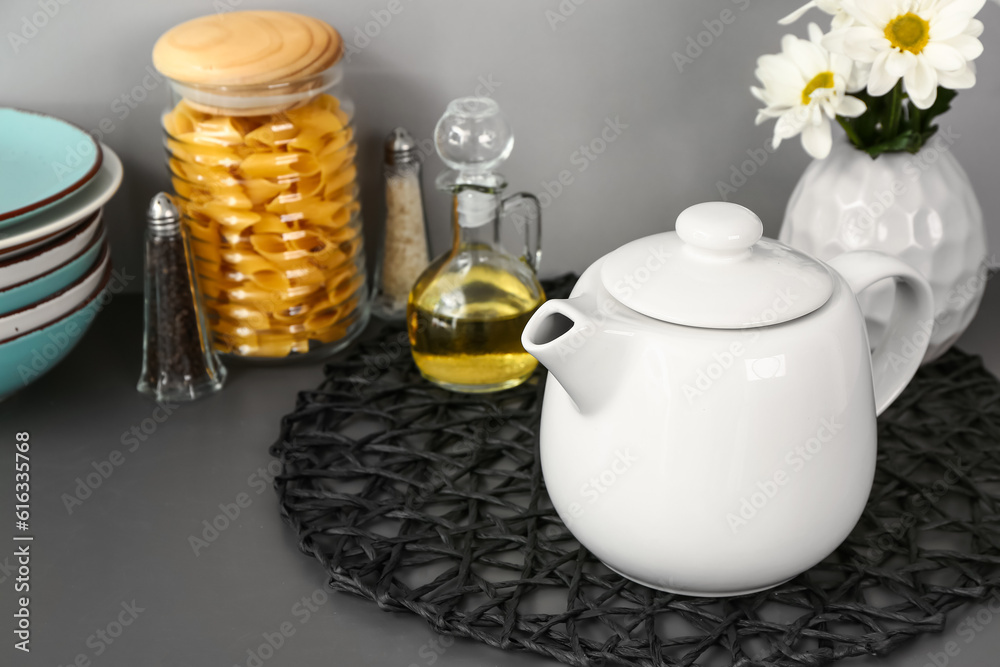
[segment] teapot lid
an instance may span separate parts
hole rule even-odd
[[[628,243],[607,256],[600,272],[604,287],[627,307],[649,317],[686,326],[731,329],[757,327],[789,321],[812,312],[827,302],[833,291],[833,278],[828,268],[820,262],[777,241],[762,238],[763,226],[758,216],[742,206],[723,202],[708,202],[688,207],[677,218],[676,231],[657,234]]]

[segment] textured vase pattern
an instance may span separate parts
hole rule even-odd
[[[779,240],[826,261],[846,251],[869,249],[885,252],[903,260],[922,273],[934,291],[935,319],[925,327],[930,331],[930,343],[924,358],[924,364],[940,356],[952,345],[973,319],[985,288],[987,246],[981,209],[968,177],[943,139],[932,142],[917,154],[889,153],[874,159],[846,144],[836,145],[827,159],[813,161],[802,175],[788,203]],[[873,346],[882,337],[892,306],[894,285],[881,282],[859,295]]]

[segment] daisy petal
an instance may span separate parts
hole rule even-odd
[[[824,39],[824,46],[831,51],[841,52],[855,60],[863,62],[873,62],[880,50],[888,48],[889,43],[884,34],[873,28],[866,26],[850,27],[842,31],[832,32]]]
[[[832,53],[830,56],[830,67],[834,74],[847,80],[850,78],[852,69],[854,65],[853,61],[848,57],[838,53]]]
[[[949,1],[940,3],[937,13],[937,17],[946,18],[957,15],[964,16],[967,20],[975,16],[984,7],[986,0],[951,0]]]
[[[817,125],[809,125],[802,132],[801,140],[803,147],[809,155],[816,159],[824,159],[829,155],[832,145],[832,137],[831,128],[829,122],[824,121]]]
[[[781,45],[807,80],[811,79],[815,74],[828,69],[828,63],[822,48],[805,40],[795,39]]]
[[[969,15],[952,14],[945,17],[938,17],[930,23],[930,39],[933,41],[947,39],[963,33],[968,28],[969,22]]]
[[[798,42],[798,38],[791,34],[787,34],[782,37],[780,42],[781,48],[783,54],[787,54],[790,49]]]
[[[810,41],[815,44],[819,45],[821,42],[823,37],[823,33],[817,24],[811,22],[808,25],[807,30]]]
[[[804,87],[807,81],[797,67],[785,57],[774,55],[765,55],[758,58],[758,66],[754,74],[768,90],[780,91],[786,88],[799,92]]]
[[[854,18],[845,12],[841,11],[834,15],[834,17],[831,23],[831,28],[835,30],[850,27],[854,22]]]
[[[940,85],[953,90],[959,90],[972,88],[976,82],[976,77],[975,70],[971,62],[966,68],[953,72],[943,72],[939,73],[938,77]]]
[[[870,26],[885,26],[896,14],[900,13],[894,2],[890,2],[872,3],[867,1],[859,3],[855,2],[846,1],[842,3],[843,11],[849,14],[859,23]]]
[[[927,62],[919,58],[916,66],[904,76],[904,85],[912,103],[918,108],[926,109],[933,105],[937,95],[938,78],[937,73]]]
[[[856,63],[847,82],[847,92],[856,92],[864,89],[867,87],[871,66],[861,63]]]
[[[788,112],[789,108],[775,107],[768,107],[759,110],[755,122],[757,125],[764,121],[761,119],[772,119],[777,118]]]
[[[893,49],[889,53],[886,63],[886,69],[888,73],[897,78],[902,76],[915,65],[916,60],[916,56],[912,53],[908,51],[901,51],[897,49]]]
[[[861,100],[852,96],[845,96],[838,106],[837,111],[838,115],[850,118],[854,118],[859,116],[865,112],[867,108],[865,103]]]
[[[978,37],[981,36],[984,30],[984,24],[977,19],[974,19],[969,22],[968,28],[964,31],[964,34],[974,37]]]
[[[968,61],[974,60],[980,56],[983,52],[983,45],[977,38],[962,34],[946,40],[944,43],[956,49],[963,58]]]
[[[942,71],[954,71],[963,67],[966,62],[960,53],[953,47],[943,43],[930,42],[921,52],[920,59],[936,69]]]
[[[823,123],[823,113],[820,105],[814,104],[806,108],[808,111],[808,117],[807,124],[811,126]]]
[[[788,25],[795,22],[811,9],[816,7],[816,1],[812,0],[793,12],[778,21],[779,25]]]
[[[845,49],[845,44],[848,28],[842,28],[844,29],[834,30],[824,36],[821,45],[829,51],[836,53],[844,53]]]
[[[798,113],[797,109],[781,116],[776,122],[774,136],[779,139],[784,139],[793,137],[801,132],[804,126],[805,114]]]
[[[785,80],[790,79],[794,79],[799,72],[798,68],[785,57],[780,55],[768,54],[759,57],[757,62],[758,68],[758,72],[772,72],[776,78]],[[805,80],[801,80],[804,86]]]
[[[892,76],[887,70],[886,65],[889,55],[889,51],[883,51],[878,55],[873,63],[869,77],[868,84],[868,93],[876,97],[886,94],[893,88],[900,78],[899,76]]]

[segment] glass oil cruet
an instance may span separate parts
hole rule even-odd
[[[443,387],[458,392],[491,392],[516,386],[528,379],[538,362],[524,351],[519,338],[527,321],[546,297],[536,275],[541,252],[540,206],[533,194],[519,193],[503,199],[504,178],[493,170],[509,157],[513,146],[513,132],[496,102],[488,98],[470,97],[452,100],[435,128],[435,146],[440,157],[450,169],[437,178],[437,186],[452,193],[453,248],[432,262],[416,281],[408,299],[407,324],[413,357],[423,377]],[[524,246],[520,258],[511,254],[500,244],[502,217],[513,223],[523,236]]]

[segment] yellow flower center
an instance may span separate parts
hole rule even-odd
[[[802,91],[802,105],[808,105],[811,101],[811,94],[816,90],[822,88],[834,88],[834,74],[830,71],[825,71],[819,73],[810,80]]]
[[[911,12],[893,18],[886,26],[884,32],[885,37],[889,40],[892,46],[918,55],[929,42],[929,23],[921,17]]]

